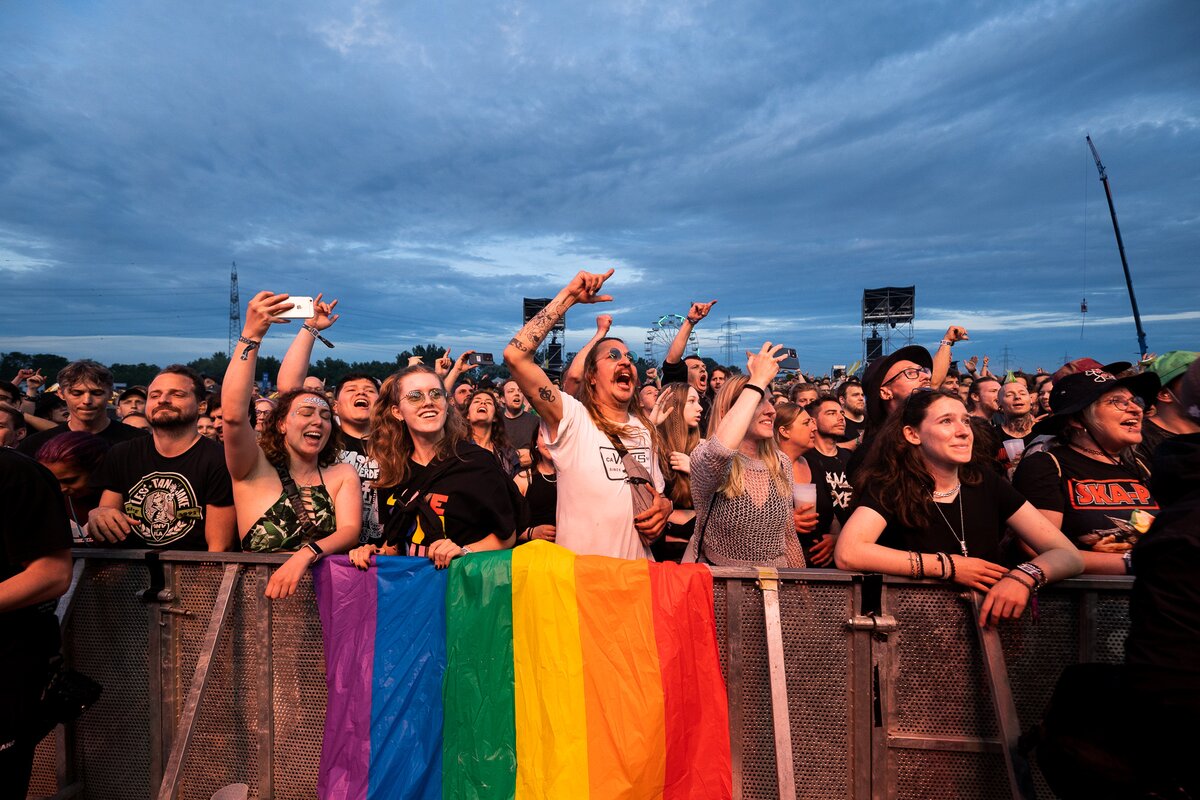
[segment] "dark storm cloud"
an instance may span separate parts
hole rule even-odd
[[[61,7],[8,5],[0,13],[0,272],[18,308],[0,323],[5,349],[59,349],[103,358],[165,360],[219,348],[226,335],[229,261],[239,261],[243,301],[261,287],[341,297],[339,356],[384,355],[422,341],[497,349],[518,323],[520,297],[552,294],[576,269],[615,265],[616,324],[633,340],[664,312],[682,312],[691,299],[721,298],[715,316],[734,318],[747,341],[769,337],[793,342],[814,368],[861,352],[857,315],[864,286],[917,284],[919,342],[935,342],[950,320],[974,327],[972,347],[1048,364],[1069,350],[1126,355],[1135,346],[1111,226],[1082,136],[1092,133],[1109,168],[1152,349],[1198,345],[1195,258],[1200,237],[1199,11],[1194,3],[924,3],[798,8],[799,4],[628,3],[279,4],[178,6],[131,2]],[[701,330],[701,349],[719,357],[716,318]],[[590,332],[591,312],[572,313],[572,343]],[[1080,336],[1079,300],[1087,293],[1091,309]]]

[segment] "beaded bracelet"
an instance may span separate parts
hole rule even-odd
[[[910,574],[909,577],[915,580],[918,574],[917,567],[917,562],[920,556],[914,551],[908,551],[909,567]]]
[[[952,554],[945,554],[949,567],[949,575],[948,580],[951,582],[955,581],[956,577],[956,568]]]
[[[1013,572],[1003,574],[1000,579],[1010,579],[1015,581],[1028,590],[1031,596],[1035,593],[1033,586],[1018,578]]]

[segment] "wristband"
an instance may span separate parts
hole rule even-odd
[[[321,341],[328,348],[334,348],[334,344],[321,335],[321,333],[313,326],[306,323],[302,326],[302,330],[306,331],[312,335],[317,340]]]
[[[954,343],[953,341],[946,339],[942,339],[939,344],[940,346],[953,347]]]
[[[246,345],[240,357],[240,360],[247,361],[250,352],[258,348],[261,344],[261,340],[254,340],[244,336],[239,335],[238,340],[240,344]]]
[[[304,548],[309,549],[314,555],[313,563],[319,560],[324,554],[322,548],[313,541],[305,543]]]
[[[461,552],[460,555],[467,555],[473,552],[469,546],[463,546],[460,548]]]
[[[947,554],[947,558],[949,565],[949,576],[948,580],[952,582],[956,581],[956,569],[954,561],[954,558],[952,554]]]
[[[743,387],[742,391],[748,389],[753,391],[760,395],[760,397],[765,398],[765,390],[758,386],[751,383],[747,382]]]
[[[1001,579],[1010,579],[1018,583],[1022,586],[1027,589],[1027,590],[1032,598],[1034,594],[1034,590],[1032,586],[1024,581],[1018,578],[1011,572],[1001,576]]]
[[[1125,574],[1130,575],[1134,573],[1132,558],[1132,551],[1127,551],[1122,556],[1125,570]]]

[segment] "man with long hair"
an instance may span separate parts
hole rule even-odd
[[[654,451],[655,433],[636,400],[637,376],[634,358],[620,338],[601,338],[588,354],[577,399],[555,387],[533,356],[555,323],[574,305],[612,301],[610,295],[599,294],[613,270],[603,274],[581,272],[511,339],[504,353],[505,364],[541,418],[541,428],[558,474],[557,542],[577,553],[630,558],[648,558],[648,545],[660,536],[673,506],[662,494],[663,480]]]

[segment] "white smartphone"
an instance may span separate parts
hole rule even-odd
[[[289,301],[293,304],[293,308],[280,314],[279,317],[287,319],[308,319],[314,316],[314,298],[310,296],[290,296]]]

